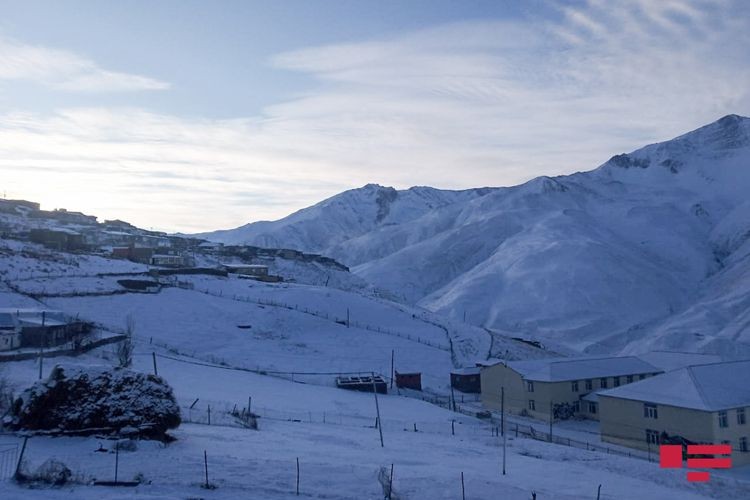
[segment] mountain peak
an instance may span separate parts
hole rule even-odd
[[[698,147],[719,150],[735,149],[750,146],[750,118],[741,116],[736,114],[729,114],[716,121],[680,136],[668,142],[685,142],[689,141]]]
[[[604,164],[603,168],[630,169],[646,169],[655,164],[666,168],[673,173],[678,173],[684,163],[692,158],[700,157],[709,158],[716,158],[734,154],[736,150],[750,148],[750,118],[734,114],[729,114],[716,121],[667,141],[649,145],[631,153],[615,155]]]

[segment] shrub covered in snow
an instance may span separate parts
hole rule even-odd
[[[16,478],[20,482],[28,482],[44,484],[56,486],[63,486],[71,480],[72,474],[71,470],[62,462],[56,459],[52,458],[47,460],[37,468],[37,470],[30,474],[20,471]]]
[[[14,429],[71,431],[75,433],[90,434],[107,430],[115,433],[126,432],[131,436],[163,438],[167,430],[177,427],[180,423],[180,411],[170,386],[160,377],[124,369],[65,367],[57,365],[46,381],[38,382],[21,394],[14,402],[10,414],[4,423]]]

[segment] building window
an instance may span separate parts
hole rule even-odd
[[[579,390],[579,385],[578,381],[575,381],[571,382],[571,388],[572,392],[578,392]]]
[[[654,430],[648,429],[646,431],[646,439],[647,443],[652,444],[658,445],[659,443],[659,432]]]
[[[585,381],[586,390],[589,391],[593,390],[593,381],[590,379],[589,379]]]
[[[737,421],[738,425],[745,425],[746,423],[745,408],[741,408],[736,410],[737,414]]]
[[[658,414],[657,407],[655,404],[649,403],[644,403],[644,417],[647,418],[656,419],[658,418]]]
[[[573,410],[575,413],[579,413],[580,411],[580,403],[579,401],[575,401],[573,404]]]
[[[646,375],[644,374],[640,374],[639,376],[639,380],[644,380],[646,377]]]
[[[632,375],[628,375],[626,381],[627,379],[627,383],[632,383],[634,380],[634,376]]]
[[[620,385],[620,377],[618,376],[613,378],[614,383],[614,387],[619,387]]]
[[[605,377],[600,379],[600,388],[607,388],[607,378]]]
[[[534,392],[534,385],[533,381],[527,381],[527,391],[530,392]]]
[[[535,401],[533,400],[528,400],[528,409],[532,411],[535,411]]]
[[[748,452],[748,441],[747,437],[741,437],[739,440],[739,448],[741,452]]]
[[[596,414],[597,412],[597,404],[594,402],[589,402],[588,405],[588,412],[592,414]]]
[[[728,427],[728,419],[727,412],[725,411],[721,411],[718,413],[719,423],[719,427],[724,428]]]

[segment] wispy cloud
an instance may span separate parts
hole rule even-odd
[[[593,168],[614,154],[676,135],[730,113],[750,114],[750,32],[745,23],[747,8],[743,2],[670,0],[618,2],[591,1],[579,7],[560,9],[558,21],[530,19],[520,21],[456,23],[382,39],[310,48],[278,55],[272,62],[280,70],[300,72],[316,77],[315,87],[293,99],[267,107],[261,116],[219,121],[180,118],[134,109],[67,109],[50,116],[19,113],[0,115],[0,169],[12,173],[10,190],[39,193],[42,201],[173,229],[198,230],[232,226],[259,219],[279,217],[347,187],[373,182],[403,187],[426,184],[449,188],[514,184],[542,174],[552,175]]]
[[[25,44],[8,38],[0,38],[0,80],[25,80],[43,84],[49,87],[72,91],[93,92],[114,92],[144,90],[161,90],[170,88],[169,83],[143,76],[107,70],[88,59],[72,52],[41,46]]]

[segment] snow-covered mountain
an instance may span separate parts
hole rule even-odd
[[[251,223],[235,229],[203,233],[196,236],[228,244],[250,243],[265,247],[285,247],[330,255],[335,246],[348,240],[388,226],[402,224],[418,218],[433,210],[456,203],[465,202],[490,192],[491,188],[484,188],[459,191],[441,190],[428,187],[414,187],[401,191],[373,184],[369,184],[361,188],[349,190],[274,222],[264,221]]]
[[[553,178],[541,177],[519,186],[454,192],[421,188],[399,191],[372,185],[343,193],[279,221],[250,224],[237,229],[201,235],[213,240],[289,247],[326,254],[348,265],[361,277],[411,303],[486,327],[515,330],[582,350],[635,352],[650,348],[689,349],[750,354],[750,200],[750,118],[731,115],[675,139],[614,157],[593,171]]]

